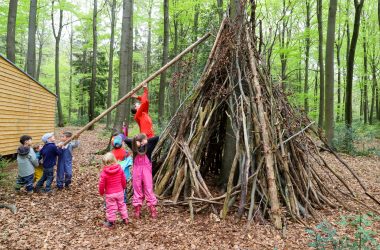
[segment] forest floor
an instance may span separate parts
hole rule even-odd
[[[349,234],[352,238],[354,233],[352,228],[338,226],[342,216],[356,215],[367,213],[368,209],[355,203],[347,201],[352,211],[347,211],[342,208],[321,210],[318,220],[305,221],[307,226],[287,220],[285,229],[281,231],[275,230],[269,223],[261,224],[253,222],[249,224],[245,219],[239,220],[232,216],[220,221],[208,211],[195,215],[194,221],[190,221],[187,207],[158,205],[159,218],[155,220],[150,219],[145,209],[142,220],[134,220],[131,216],[131,222],[127,227],[119,222],[114,230],[109,230],[100,226],[106,217],[103,208],[103,199],[97,193],[98,176],[101,169],[100,160],[101,156],[94,154],[99,150],[105,148],[109,139],[99,126],[94,131],[86,132],[80,137],[81,147],[74,152],[74,174],[72,187],[68,190],[54,192],[52,195],[41,194],[25,195],[16,195],[12,189],[17,170],[15,164],[11,164],[6,170],[8,174],[5,181],[0,185],[0,203],[7,203],[16,204],[18,211],[15,215],[7,209],[0,209],[0,249],[122,249],[126,247],[134,249],[307,249],[309,243],[313,240],[306,231],[307,227],[313,228],[325,219],[338,228],[338,235]],[[352,157],[347,155],[340,155],[355,170],[371,192],[380,198],[380,158],[375,156]],[[324,152],[326,159],[332,167],[342,174],[364,203],[378,211],[380,207],[376,207],[372,201],[365,197],[356,182],[347,171],[342,169],[337,160]],[[376,220],[367,228],[380,233],[380,222]],[[129,214],[132,215],[132,206],[128,205]],[[71,128],[74,132],[78,128]]]

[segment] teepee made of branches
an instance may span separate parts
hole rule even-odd
[[[178,110],[163,132],[152,159],[158,164],[158,170],[154,177],[156,194],[175,204],[188,204],[191,215],[209,206],[223,218],[227,216],[229,210],[235,207],[239,216],[246,214],[250,220],[255,214],[270,218],[276,228],[282,228],[282,218],[287,215],[296,220],[315,215],[316,210],[328,206],[335,207],[337,203],[345,204],[327,186],[317,168],[324,168],[336,177],[352,193],[350,188],[339,175],[330,168],[320,154],[316,145],[311,136],[306,132],[311,128],[312,123],[306,116],[292,108],[281,89],[273,85],[265,68],[259,57],[248,25],[225,19],[222,23],[200,80],[192,93]],[[234,153],[224,195],[215,196],[205,179],[210,170],[217,174],[220,170],[225,154]],[[226,136],[229,125],[234,135]],[[227,140],[233,147],[226,148]]]

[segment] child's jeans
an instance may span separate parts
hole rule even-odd
[[[124,193],[122,190],[122,192],[110,194],[106,194],[105,198],[106,200],[106,216],[108,221],[113,223],[116,219],[116,212],[119,211],[123,220],[128,218],[128,214],[127,210],[126,205],[124,202]]]
[[[64,183],[67,188],[71,183],[72,175],[72,165],[63,164],[59,164],[57,167],[57,180],[56,180],[58,189],[59,188],[63,188]]]
[[[47,191],[47,192],[51,190],[51,185],[54,179],[54,167],[50,168],[44,168],[43,170],[43,174],[39,181],[38,181],[36,185],[36,189],[40,189],[43,185],[46,180],[45,191]]]
[[[31,174],[31,175],[23,177],[18,176],[16,181],[16,185],[15,187],[16,191],[18,191],[22,188],[21,187],[25,186],[25,188],[27,192],[31,192],[33,191],[34,175],[35,174]]]

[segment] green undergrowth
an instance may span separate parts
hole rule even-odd
[[[332,223],[328,221],[323,221],[313,228],[306,229],[306,231],[310,239],[308,246],[318,250],[329,249],[341,250],[346,249],[361,249],[365,250],[374,249],[380,250],[380,243],[376,238],[380,232],[375,231],[374,227],[374,223],[379,223],[380,217],[375,215],[372,213],[363,214],[346,216],[341,216],[339,223]]]

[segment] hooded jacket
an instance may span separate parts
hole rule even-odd
[[[100,175],[99,186],[99,193],[100,195],[117,193],[122,192],[123,192],[126,187],[126,178],[124,173],[120,165],[118,164],[112,164],[114,165],[106,166],[104,167]]]
[[[24,146],[20,146],[17,150],[17,155],[18,173],[19,177],[25,177],[34,174],[34,167],[36,167],[39,165],[38,160],[34,151],[31,147]]]
[[[61,155],[62,153],[62,149],[57,147],[55,144],[56,143],[51,143],[47,142],[43,147],[40,152],[43,158],[43,167],[44,169],[48,169],[52,168],[56,165],[57,161],[57,157]]]

